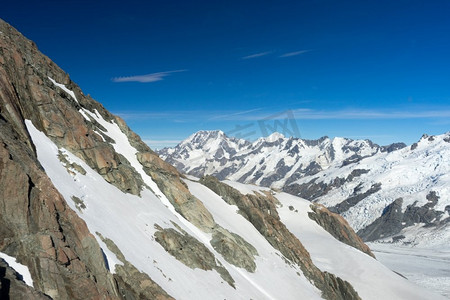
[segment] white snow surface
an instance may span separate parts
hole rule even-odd
[[[210,244],[211,236],[201,231],[177,213],[166,197],[143,169],[136,157],[136,151],[115,122],[108,122],[96,111],[92,112],[83,109],[84,115],[94,119],[107,130],[103,133],[115,141],[112,145],[118,153],[123,154],[151,189],[144,188],[139,196],[124,193],[104,180],[96,171],[66,149],[60,149],[47,137],[35,128],[31,121],[27,120],[26,125],[36,147],[38,158],[54,185],[64,197],[68,204],[85,222],[92,233],[98,232],[113,241],[123,253],[126,259],[141,271],[146,273],[167,292],[177,299],[320,299],[320,292],[304,276],[298,266],[286,264],[281,254],[271,246],[247,220],[237,213],[237,207],[229,205],[213,192],[199,183],[189,180],[185,181],[193,195],[201,200],[219,225],[242,237],[256,248],[258,252],[256,258],[257,268],[255,273],[250,273],[245,270],[229,264]],[[309,202],[283,193],[274,194],[284,204],[279,209],[280,216],[286,225],[300,240],[311,254],[313,261],[319,268],[333,273],[350,282],[364,299],[440,299],[437,295],[430,294],[397,275],[367,255],[336,240],[306,215],[309,210]],[[168,228],[176,229],[172,222],[176,223],[184,230],[204,244],[228,271],[235,281],[236,289],[227,284],[216,271],[207,271],[189,268],[170,255],[154,240],[155,224]],[[62,151],[69,161],[81,165],[86,171],[85,175],[75,172],[68,172],[58,158],[58,151]],[[97,240],[105,253],[112,273],[116,264],[122,264],[117,258],[96,235]],[[252,185],[233,184],[234,187],[242,190],[246,193],[261,189]],[[79,197],[87,206],[81,212],[77,210],[71,196]],[[288,209],[289,204],[297,208],[298,214]]]
[[[434,293],[432,289],[428,290],[413,283],[405,279],[392,271],[375,259],[364,253],[335,239],[326,231],[314,221],[309,218],[307,214],[312,211],[310,208],[310,202],[286,193],[274,193],[274,196],[283,204],[278,208],[278,212],[282,221],[287,227],[302,243],[310,254],[314,264],[323,271],[327,271],[334,274],[351,283],[362,299],[405,299],[409,300],[418,299],[446,299],[442,296]],[[247,193],[249,189],[245,188],[243,184],[234,184],[232,185],[242,193]],[[294,211],[290,210],[288,206],[294,206]]]
[[[33,287],[33,281],[30,273],[28,267],[16,261],[16,258],[15,258],[4,253],[0,252],[0,258],[4,259],[8,264],[11,268],[13,268],[16,272],[22,276],[24,282],[29,286]]]
[[[412,250],[410,246],[388,243],[377,242],[367,243],[380,261],[391,269],[401,274],[413,282],[430,290],[432,290],[445,296],[450,299],[450,244],[445,245],[448,247],[438,247],[418,248],[416,247]]]
[[[58,87],[65,91],[68,94],[78,103],[78,101],[73,91],[69,89],[63,84],[57,83],[55,80],[50,77],[48,77],[53,84]]]
[[[298,198],[286,193],[276,194],[276,198],[282,203],[283,207],[278,210],[282,221],[292,233],[296,235],[310,253],[314,264],[319,267],[322,271],[327,271],[334,274],[351,283],[362,299],[406,299],[410,300],[417,299],[442,299],[444,298],[426,290],[401,277],[376,260],[354,248],[331,238],[331,235],[316,223],[308,218],[307,213],[310,210],[308,201],[303,201]],[[298,212],[288,210],[291,204]]]
[[[223,180],[223,184],[224,183],[236,189],[241,193],[245,195],[248,194],[253,194],[254,192],[271,191],[271,189],[270,188],[262,187],[255,185],[249,184],[245,184],[233,181],[227,180]]]
[[[299,295],[307,299],[320,299],[320,292],[303,276],[298,268],[287,265],[276,250],[269,245],[246,220],[236,213],[235,208],[227,207],[229,218],[223,219],[223,211],[213,207],[223,207],[224,202],[216,195],[202,186],[193,186],[194,193],[203,200],[216,219],[223,227],[233,229],[254,245],[260,254],[256,259],[258,266],[255,273],[250,273],[243,269],[230,265],[209,244],[210,236],[204,233],[175,213],[172,206],[160,198],[165,197],[157,188],[151,187],[156,194],[147,189],[142,190],[140,197],[124,193],[108,183],[103,178],[80,159],[65,149],[60,149],[49,139],[35,128],[27,119],[26,124],[37,150],[39,160],[54,184],[64,197],[69,205],[87,224],[91,233],[99,232],[105,237],[112,239],[123,253],[126,259],[140,270],[146,273],[165,290],[177,299],[275,299],[297,299]],[[203,242],[229,272],[236,282],[236,290],[227,284],[216,271],[205,271],[198,269],[190,269],[166,252],[155,240],[153,235],[155,231],[154,223],[166,228],[175,228],[170,221],[175,222],[191,235]],[[108,130],[106,134],[116,141],[116,150],[125,155],[131,164],[135,164],[135,151],[123,137],[117,125],[104,121],[97,112],[88,114]],[[66,170],[57,157],[59,149],[66,155],[69,161],[80,165],[87,171],[86,176],[79,173],[72,175]],[[112,267],[120,261],[106,247],[97,236],[99,242],[107,257],[109,266]],[[76,196],[84,201],[87,207],[80,214],[71,198]],[[150,185],[149,177],[143,177],[146,183]],[[214,200],[219,204],[209,205]]]
[[[425,197],[433,190],[440,198],[434,209],[443,212],[441,219],[448,218],[450,214],[446,209],[450,203],[450,133],[434,136],[424,135],[416,145],[389,152],[367,140],[353,140],[337,137],[333,139],[325,138],[313,141],[284,137],[280,134],[275,133],[266,138],[261,138],[252,143],[228,137],[222,132],[201,131],[194,134],[174,148],[160,150],[161,157],[171,162],[183,172],[197,176],[204,174],[213,174],[222,179],[271,187],[277,189],[283,188],[288,180],[301,177],[288,184],[309,184],[313,179],[315,184],[329,184],[338,179],[343,182],[353,171],[365,170],[369,172],[356,177],[340,186],[331,188],[326,194],[313,200],[329,207],[335,206],[354,195],[356,188],[360,194],[367,191],[375,184],[381,184],[381,190],[370,195],[342,214],[356,231],[368,226],[380,216],[385,208],[397,198],[403,198],[403,211],[409,205],[424,206],[428,201]],[[311,176],[305,173],[311,165],[323,170]],[[352,159],[355,155],[359,157],[359,161]],[[354,162],[345,161],[349,159]]]

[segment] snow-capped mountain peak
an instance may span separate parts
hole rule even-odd
[[[288,138],[277,132],[273,133],[269,136],[260,138],[252,143],[242,139],[231,138],[216,131],[200,131],[191,136],[174,148],[168,148],[158,151],[161,157],[174,165],[181,171],[187,174],[198,176],[208,174],[241,182],[257,184],[279,188],[288,182],[306,175],[314,174],[329,167],[334,164],[353,163],[364,157],[372,155],[385,149],[367,140],[354,140],[342,138],[331,139],[324,137],[317,140],[306,140],[292,137]]]
[[[262,138],[266,141],[272,143],[270,142],[275,142],[281,139],[282,140],[286,139],[284,138],[286,137],[282,134],[278,132],[275,132],[273,133],[268,136],[264,138]]]

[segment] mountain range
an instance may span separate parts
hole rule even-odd
[[[165,148],[159,151],[160,156],[184,173],[194,176],[212,175],[222,180],[227,180],[267,187],[283,191],[326,206],[332,211],[343,215],[365,241],[370,241],[389,238],[407,243],[419,243],[414,234],[405,234],[407,228],[416,226],[427,227],[435,236],[443,237],[435,231],[449,233],[450,191],[448,187],[450,183],[450,132],[442,135],[434,136],[425,135],[416,143],[407,147],[403,142],[382,147],[368,140],[358,140],[324,137],[317,140],[306,140],[292,137],[288,138],[277,132],[253,142],[226,136],[222,131],[201,131],[192,135],[173,148]],[[450,235],[435,241],[444,244],[450,242]]]

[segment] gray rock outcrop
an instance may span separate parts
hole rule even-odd
[[[7,264],[4,260],[0,258],[0,299],[20,300],[24,299],[31,300],[50,300],[51,298],[47,296],[42,293],[37,291],[23,282],[20,274],[19,274]]]

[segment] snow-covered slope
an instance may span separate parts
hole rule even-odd
[[[317,173],[332,166],[339,166],[357,161],[364,157],[371,156],[377,153],[390,151],[402,147],[404,144],[397,144],[386,147],[381,147],[368,140],[354,140],[342,138],[331,139],[324,137],[318,140],[306,140],[295,138],[286,138],[278,132],[267,137],[259,139],[252,143],[241,139],[227,137],[222,131],[199,131],[188,138],[173,148],[165,148],[159,151],[160,156],[184,173],[200,177],[204,175],[213,175],[221,179],[227,179],[245,183],[251,183],[280,189],[285,185],[299,178]]]
[[[147,175],[136,158],[137,151],[129,142],[126,136],[113,121],[108,122],[96,111],[83,110],[85,115],[99,123],[105,129],[102,133],[110,138],[117,152],[123,155],[142,177],[146,186],[139,196],[125,193],[109,183],[82,160],[66,149],[58,147],[28,120],[26,124],[37,151],[38,159],[55,186],[62,194],[68,203],[88,225],[90,231],[94,233],[106,256],[112,272],[125,263],[114,249],[108,246],[104,238],[110,239],[120,250],[124,258],[142,272],[146,273],[168,293],[177,299],[299,299],[318,299],[322,293],[303,274],[299,266],[290,262],[263,237],[247,219],[237,212],[236,206],[228,204],[211,190],[199,183],[186,179],[185,183],[193,195],[200,199],[219,225],[229,231],[240,236],[257,250],[255,272],[251,272],[230,263],[211,245],[211,234],[199,229],[178,213],[151,177]],[[307,216],[310,210],[308,201],[282,193],[273,194],[281,203],[278,208],[282,221],[306,246],[314,262],[321,270],[337,274],[351,283],[363,299],[427,299],[440,297],[422,290],[389,270],[371,257],[338,241]],[[234,287],[213,270],[208,271],[189,267],[167,252],[155,238],[158,227],[154,224],[193,236],[215,256],[217,263],[225,268],[234,281]],[[69,168],[61,159],[61,153],[70,164],[79,166],[85,171],[80,173],[77,168]],[[291,205],[296,207],[296,213],[286,208]],[[256,188],[248,185],[244,193]],[[335,249],[335,251],[323,251],[323,249]]]

